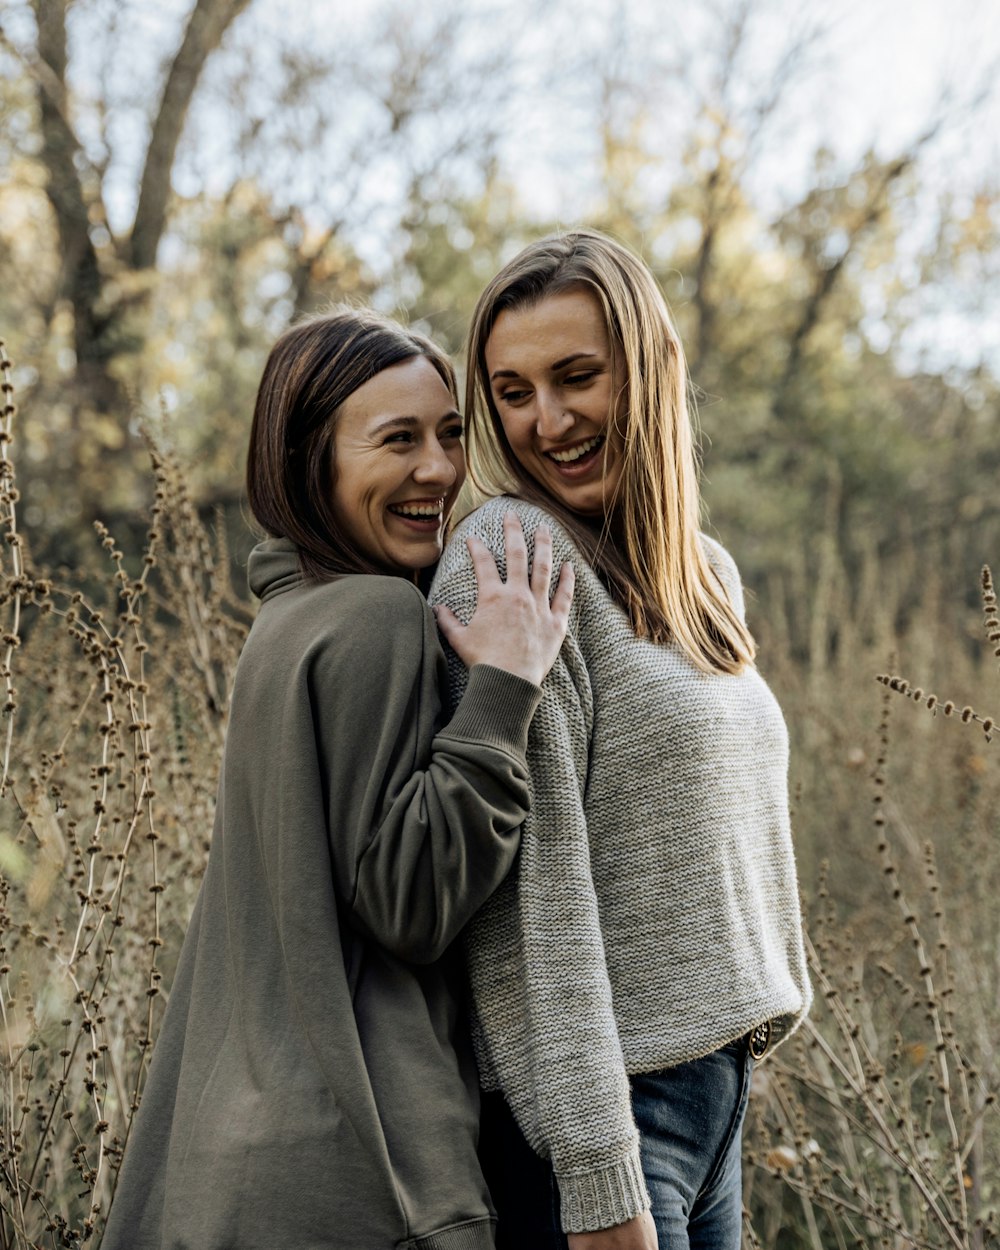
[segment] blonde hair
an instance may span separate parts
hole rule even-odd
[[[754,661],[755,643],[710,565],[699,538],[700,498],[683,349],[663,296],[647,266],[616,241],[594,230],[575,230],[540,240],[524,249],[495,276],[479,298],[469,334],[466,400],[473,481],[487,493],[512,492],[543,506],[565,525],[627,615],[637,636],[661,643],[673,638],[702,671],[734,674]],[[625,374],[610,416],[622,449],[622,470],[614,495],[605,501],[604,525],[597,531],[555,499],[521,466],[508,443],[492,393],[485,358],[486,345],[498,316],[505,311],[533,306],[546,297],[579,286],[589,290],[600,302],[611,339],[624,360]]]

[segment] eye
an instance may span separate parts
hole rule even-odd
[[[512,387],[501,392],[498,398],[502,402],[510,404],[516,404],[523,401],[530,395],[530,391],[526,389],[520,389]]]
[[[401,430],[388,434],[384,440],[384,444],[400,444],[404,445],[409,444],[413,438],[412,432],[405,430]]]
[[[597,375],[598,370],[586,370],[577,372],[567,375],[564,379],[565,384],[570,385],[581,385],[587,383]]]
[[[441,439],[454,440],[460,440],[464,434],[464,424],[457,422],[443,429]]]

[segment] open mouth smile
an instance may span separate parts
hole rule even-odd
[[[553,461],[560,473],[572,473],[581,472],[591,467],[597,459],[607,439],[604,435],[597,435],[572,446],[555,451],[549,451],[544,453],[547,458]]]
[[[429,529],[436,529],[442,524],[444,509],[444,498],[432,500],[417,500],[388,505],[388,511],[413,526]]]

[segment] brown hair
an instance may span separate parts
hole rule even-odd
[[[275,343],[266,362],[257,395],[249,442],[246,483],[249,505],[258,523],[270,536],[289,539],[297,547],[304,575],[321,581],[340,574],[385,572],[356,546],[336,518],[333,507],[335,469],[333,447],[339,409],[347,398],[382,371],[419,355],[428,358],[457,402],[457,385],[452,362],[431,341],[370,310],[343,308],[307,319],[289,329]]]
[[[684,352],[663,296],[647,266],[617,241],[592,230],[575,230],[540,240],[521,251],[491,280],[478,301],[469,335],[466,410],[469,422],[470,462],[476,484],[489,493],[511,491],[545,507],[567,528],[627,614],[637,636],[663,643],[672,637],[704,672],[735,673],[754,660],[754,641],[711,568],[699,538],[700,501]],[[546,297],[579,286],[593,293],[603,311],[610,337],[626,364],[610,417],[623,449],[622,473],[613,496],[605,500],[604,526],[599,532],[552,497],[519,463],[507,440],[492,393],[485,358],[486,343],[502,311],[530,307]]]

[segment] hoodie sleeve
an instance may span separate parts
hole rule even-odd
[[[521,826],[530,804],[526,754],[528,726],[542,693],[534,684],[485,664],[471,669],[466,693],[448,724],[441,721],[447,669],[432,615],[416,587],[397,578],[362,577],[339,595],[338,613],[346,625],[331,631],[310,661],[310,698],[323,771],[329,779],[328,820],[335,881],[355,926],[397,956],[417,963],[437,959],[509,871],[518,847]]]

